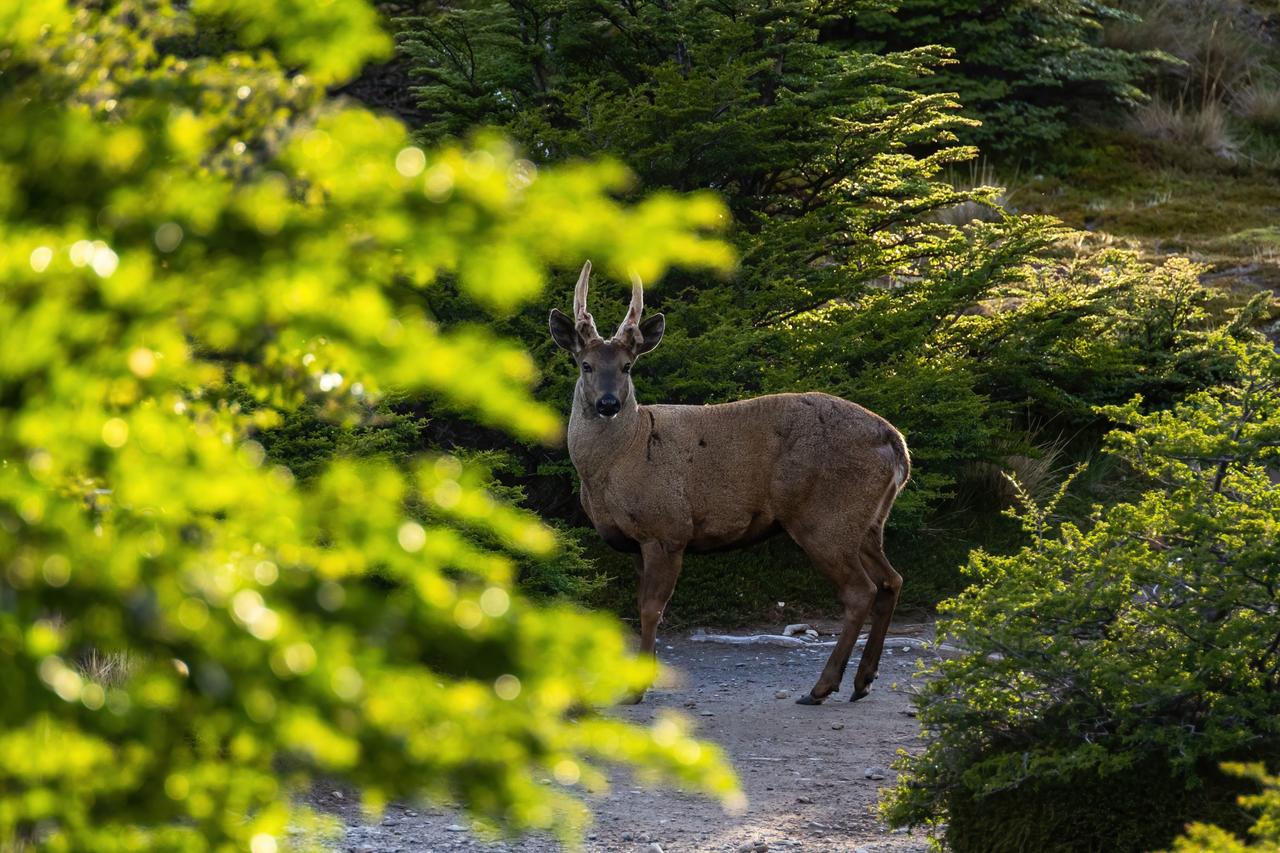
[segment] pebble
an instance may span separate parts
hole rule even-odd
[[[662,846],[656,842],[652,842],[647,849],[648,853],[664,853]]]
[[[779,690],[775,692],[775,699],[785,699],[789,698],[789,691]]]
[[[800,796],[796,798],[796,802],[803,804],[812,804],[813,802],[812,798],[805,796]]]
[[[887,770],[880,767],[870,767],[865,770],[864,774],[865,778],[872,780],[882,780],[886,778]]]
[[[340,791],[336,790],[332,792],[332,795],[335,799],[342,800],[344,799],[344,794]]]
[[[741,844],[738,848],[738,853],[767,853],[769,848],[767,843],[760,840],[748,842]]]
[[[458,833],[466,831],[466,827],[459,824],[452,824],[447,827],[447,832]]]
[[[707,717],[711,717],[716,715],[712,712],[708,711],[701,711],[699,716]]]
[[[417,813],[412,810],[406,809],[404,812],[405,815],[409,817],[416,817]]]
[[[843,730],[845,726],[843,723],[831,723],[831,729],[836,731]]]

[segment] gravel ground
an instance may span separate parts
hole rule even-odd
[[[674,708],[692,717],[701,736],[721,744],[737,768],[750,804],[744,813],[729,815],[711,800],[674,790],[639,788],[625,778],[615,778],[609,794],[589,800],[596,819],[584,846],[587,850],[649,853],[687,851],[862,851],[866,853],[924,853],[928,848],[924,835],[891,832],[875,817],[874,808],[881,788],[893,783],[894,771],[887,769],[898,750],[914,748],[919,730],[909,702],[911,675],[922,652],[920,642],[933,634],[929,623],[899,623],[894,626],[872,694],[855,704],[846,701],[860,648],[856,651],[840,695],[815,708],[794,703],[816,680],[830,647],[791,648],[766,645],[735,645],[693,641],[687,633],[660,638],[659,653],[671,671],[640,705],[616,708],[617,715],[644,724],[660,709]],[[343,818],[347,826],[340,849],[354,853],[392,853],[412,851],[525,851],[541,853],[560,849],[554,841],[541,837],[490,843],[470,835],[465,818],[449,809],[398,805],[388,808],[379,824],[363,824],[352,795],[318,791],[316,805]]]

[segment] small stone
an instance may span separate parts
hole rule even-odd
[[[735,662],[735,667],[745,667],[747,666],[746,662],[737,662],[736,664]]]
[[[712,712],[708,711],[701,711],[699,716],[707,717],[711,717],[716,715]]]
[[[900,648],[900,652],[905,653],[909,653],[911,648],[904,646]]]
[[[875,766],[866,769],[864,773],[865,778],[872,780],[882,780],[886,778],[887,770],[881,767]]]
[[[757,840],[741,844],[738,848],[738,853],[767,853],[768,849],[768,844],[761,840]]]
[[[803,795],[797,797],[796,801],[801,804],[812,804],[813,802],[812,798]]]
[[[335,799],[342,800],[345,798],[343,792],[336,790],[332,792],[332,795]]]
[[[624,832],[621,837],[621,841],[628,842],[635,840],[633,834],[629,832]]]
[[[836,731],[843,730],[845,726],[843,723],[831,723],[831,729]]]
[[[785,699],[789,698],[789,692],[784,690],[779,690],[775,692],[775,699]]]
[[[664,853],[662,846],[656,842],[652,842],[647,849],[648,853]]]
[[[404,812],[405,815],[409,817],[416,817],[417,813],[412,810],[406,809]]]
[[[459,824],[452,824],[447,827],[447,832],[458,833],[466,831],[466,827]]]

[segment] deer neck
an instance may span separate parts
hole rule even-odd
[[[619,413],[614,418],[602,418],[595,414],[593,404],[587,399],[580,380],[575,390],[568,428],[567,440],[570,457],[580,477],[591,483],[599,483],[606,479],[619,460],[626,457],[647,432],[642,422],[641,409],[635,399],[634,389],[629,393]]]

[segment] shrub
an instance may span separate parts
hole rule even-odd
[[[956,63],[922,84],[930,91],[956,92],[968,116],[981,120],[981,125],[963,131],[962,138],[980,146],[986,154],[1037,159],[1045,147],[1063,138],[1074,115],[1099,102],[1130,106],[1144,99],[1138,83],[1162,62],[1159,54],[1142,47],[1108,44],[1103,40],[1103,26],[1132,19],[1120,3],[1042,0],[996,3],[979,0],[904,0],[891,6],[867,3],[835,31],[869,48],[899,50],[926,44],[938,44],[953,49]]]
[[[1238,786],[1215,772],[1221,760],[1280,755],[1280,562],[1280,495],[1267,474],[1280,456],[1280,354],[1236,325],[1214,336],[1224,367],[1219,385],[1147,414],[1138,398],[1106,412],[1126,427],[1111,434],[1110,447],[1130,463],[1137,496],[1097,509],[1087,525],[1054,517],[1055,498],[1042,508],[1029,503],[1021,516],[1032,542],[1011,557],[975,552],[969,566],[976,584],[943,606],[940,636],[964,651],[938,665],[917,700],[928,745],[921,754],[902,758],[903,776],[886,809],[894,823],[946,820],[946,840],[954,850],[1142,850],[1168,843],[1187,819],[1229,820]]]
[[[584,164],[535,174],[500,142],[419,150],[399,123],[326,101],[324,92],[388,46],[365,3],[133,2],[79,4],[3,1],[0,20],[0,456],[0,848],[64,850],[210,850],[315,847],[309,814],[297,796],[318,773],[359,788],[371,810],[393,797],[433,796],[461,803],[489,827],[550,829],[569,839],[582,827],[585,809],[573,794],[603,785],[606,761],[733,799],[737,785],[717,749],[691,740],[675,717],[636,727],[592,712],[642,683],[652,665],[628,656],[616,622],[562,605],[536,606],[512,587],[518,557],[547,555],[556,537],[532,516],[495,497],[490,477],[450,455],[410,458],[401,440],[416,424],[402,418],[380,436],[359,427],[393,389],[533,442],[557,438],[559,419],[529,396],[535,370],[525,352],[481,329],[442,326],[423,311],[424,291],[443,274],[488,313],[506,312],[542,289],[548,267],[592,256],[604,267],[657,278],[673,260],[723,267],[728,247],[703,235],[723,214],[714,200],[655,195],[625,207],[613,198],[627,176],[615,163]],[[272,428],[296,457],[350,446],[353,454],[295,474],[265,454]],[[312,403],[347,426],[322,436],[289,431],[288,414]],[[216,22],[220,39],[198,37]]]
[[[1185,837],[1179,838],[1173,846],[1173,853],[1248,853],[1252,851],[1265,851],[1280,848],[1280,776],[1269,775],[1261,763],[1239,764],[1226,764],[1223,769],[1232,774],[1254,780],[1264,788],[1261,793],[1239,798],[1241,807],[1259,812],[1257,820],[1248,833],[1254,840],[1250,843],[1217,826],[1198,824],[1191,826]]]

